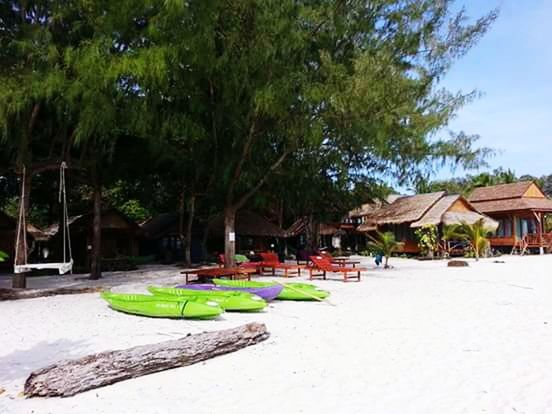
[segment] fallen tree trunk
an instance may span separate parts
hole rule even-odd
[[[0,288],[0,301],[7,300],[27,299],[31,298],[44,297],[58,295],[93,293],[99,292],[106,289],[102,287],[86,287],[82,288],[62,288],[40,289],[22,289],[4,288]]]
[[[265,324],[251,323],[239,327],[225,330],[190,335],[176,340],[172,340],[154,344],[139,346],[124,350],[109,351],[90,355],[78,359],[62,361],[31,373],[25,383],[24,394],[29,397],[67,397],[75,394],[129,379],[174,368],[186,366],[258,343],[269,337]]]

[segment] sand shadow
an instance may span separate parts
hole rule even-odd
[[[0,383],[4,381],[11,381],[27,377],[32,371],[66,359],[76,358],[82,355],[82,351],[86,342],[82,340],[77,341],[73,341],[65,339],[60,339],[52,342],[42,341],[29,348],[17,350],[9,354],[0,357]],[[26,346],[23,342],[22,347]]]

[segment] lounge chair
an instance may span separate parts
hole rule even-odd
[[[264,272],[264,269],[267,268],[271,269],[273,275],[275,275],[276,268],[284,271],[284,277],[289,277],[291,274],[300,276],[302,267],[304,266],[285,263],[280,262],[278,257],[275,253],[260,253],[262,260],[261,270]]]
[[[330,259],[320,256],[311,256],[310,259],[312,261],[313,265],[309,267],[309,279],[313,280],[312,279],[316,277],[321,277],[326,280],[326,272],[337,273],[342,273],[344,278],[344,282],[348,282],[349,280],[353,280],[360,281],[360,272],[367,270],[363,268],[356,268],[351,267],[337,266],[331,263]],[[319,271],[322,273],[315,273],[315,271]],[[348,276],[352,274],[357,276]]]

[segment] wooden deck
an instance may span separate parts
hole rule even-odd
[[[552,233],[543,233],[542,235],[536,234],[530,234],[526,235],[523,239],[527,244],[527,248],[539,248],[543,247],[552,250]],[[511,236],[513,237],[493,237],[489,238],[492,247],[512,247],[522,241],[519,237]]]

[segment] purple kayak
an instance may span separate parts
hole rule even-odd
[[[283,286],[279,285],[270,286],[266,287],[246,288],[231,287],[219,286],[212,284],[186,284],[175,286],[179,288],[201,290],[212,290],[241,291],[250,293],[259,296],[267,301],[272,301],[279,295],[283,288]]]

